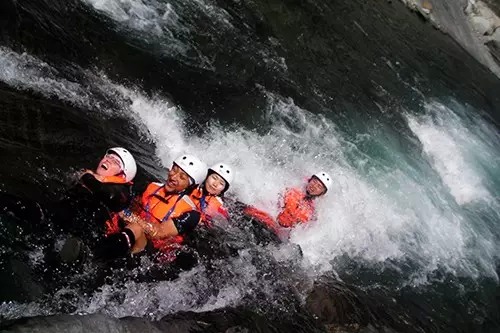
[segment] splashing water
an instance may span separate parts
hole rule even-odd
[[[277,214],[280,193],[288,186],[301,186],[306,178],[318,170],[325,170],[334,176],[334,187],[325,198],[318,200],[318,222],[294,229],[290,240],[301,246],[304,256],[304,266],[313,276],[336,270],[335,259],[345,255],[370,264],[376,264],[412,262],[414,268],[403,275],[414,283],[426,283],[425,276],[439,269],[466,276],[495,275],[494,264],[498,250],[492,224],[487,221],[498,221],[498,160],[499,152],[497,131],[489,128],[481,118],[465,119],[454,111],[461,105],[453,101],[450,108],[438,101],[427,102],[424,115],[407,112],[408,128],[394,131],[388,125],[366,126],[372,130],[353,135],[341,131],[332,120],[300,108],[291,99],[264,91],[267,98],[267,113],[259,130],[240,126],[224,127],[214,119],[202,136],[191,135],[184,129],[184,116],[181,110],[162,96],[148,97],[138,89],[112,82],[105,75],[82,70],[90,85],[85,85],[66,79],[62,73],[36,58],[1,47],[0,62],[6,69],[0,79],[14,88],[34,91],[91,110],[104,96],[114,104],[114,108],[97,107],[98,112],[115,114],[133,121],[156,144],[156,155],[166,167],[180,153],[188,152],[198,155],[209,164],[223,160],[237,168],[236,178],[231,190],[237,199]],[[246,284],[255,282],[255,267],[249,260],[239,264],[226,264],[225,268],[246,276],[242,281],[221,283],[219,294],[202,300],[193,296],[207,281],[202,272],[193,269],[177,281],[154,285],[132,284],[126,288],[123,302],[115,307],[108,307],[115,292],[112,286],[93,296],[92,300],[78,309],[82,312],[90,313],[104,309],[114,316],[134,315],[159,317],[166,313],[187,310],[201,311],[236,304],[249,292]],[[492,217],[475,223],[478,213],[473,204],[482,204]],[[152,288],[156,297],[146,300],[145,291]],[[408,146],[397,146],[397,135],[401,135]]]

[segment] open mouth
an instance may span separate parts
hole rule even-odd
[[[108,165],[106,163],[102,163],[101,166],[102,169],[107,170],[108,170]]]

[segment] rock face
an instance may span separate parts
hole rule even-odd
[[[496,11],[495,3],[490,0],[488,4],[482,1],[472,0],[402,0],[409,8],[418,12],[434,24],[439,29],[448,34],[481,63],[487,67],[500,78],[500,19]]]
[[[245,332],[325,332],[324,328],[318,325],[317,321],[312,318],[307,314],[296,313],[292,315],[284,313],[278,317],[271,317],[254,308],[227,308],[206,312],[184,312],[168,315],[160,320],[156,321],[145,318],[130,317],[116,318],[102,314],[80,315],[57,315],[53,316],[24,318],[8,323],[0,323],[0,332],[21,333],[133,333],[139,332],[158,333],[191,333],[224,332],[228,333]],[[358,328],[360,326],[352,325],[350,327]],[[331,325],[332,330],[338,326]]]

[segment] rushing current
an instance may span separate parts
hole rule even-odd
[[[170,332],[337,331],[386,332],[497,332],[500,328],[499,277],[500,227],[500,81],[448,37],[397,1],[132,0],[4,0],[0,5],[0,191],[45,202],[61,194],[75,170],[92,167],[108,146],[127,146],[139,162],[139,179],[163,179],[173,159],[181,153],[197,154],[210,165],[223,158],[237,170],[230,197],[276,214],[280,194],[286,187],[299,185],[315,170],[325,169],[334,177],[334,187],[318,205],[318,220],[293,230],[289,242],[259,244],[242,219],[198,239],[221,247],[229,243],[237,253],[229,256],[212,253],[193,268],[168,281],[148,282],[125,278],[109,281],[90,292],[81,292],[77,285],[92,277],[91,271],[66,278],[74,283],[47,289],[30,277],[45,264],[39,250],[5,241],[0,246],[2,260],[0,318],[5,331],[27,331],[37,327],[43,331],[66,332],[64,325],[79,325],[84,332],[138,330]],[[2,216],[3,241],[15,222]]]

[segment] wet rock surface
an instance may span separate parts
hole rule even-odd
[[[448,34],[481,63],[487,67],[498,76],[500,76],[500,68],[498,60],[498,52],[495,47],[499,41],[498,29],[500,25],[500,18],[497,16],[500,11],[500,5],[495,1],[491,0],[487,1],[465,0],[456,1],[448,0],[435,1],[427,0],[402,0],[409,8],[416,11],[424,18],[430,21],[439,29]]]

